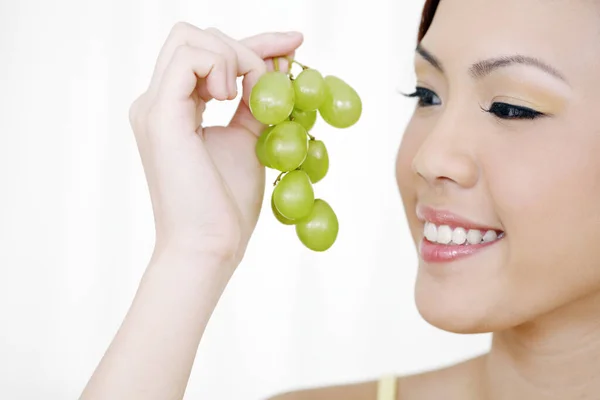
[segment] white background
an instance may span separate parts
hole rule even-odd
[[[263,399],[279,391],[374,378],[387,373],[410,373],[445,365],[474,355],[488,348],[489,336],[461,336],[444,333],[422,322],[412,300],[417,258],[405,222],[394,174],[395,155],[414,103],[398,94],[413,90],[412,60],[422,1],[376,0],[299,0],[295,2],[270,0],[115,0],[89,1],[1,0],[0,11],[0,399],[76,399],[123,319],[151,252],[153,236],[152,216],[143,174],[128,122],[128,106],[147,84],[160,46],[174,23],[181,19],[202,27],[216,26],[237,39],[267,30],[301,30],[307,38],[296,59],[329,74],[335,74],[353,85],[364,99],[363,119],[351,129],[338,131],[319,122],[312,132],[327,143],[331,159],[330,175],[315,188],[336,209],[342,226],[337,244],[325,254],[313,254],[301,246],[292,230],[275,222],[267,203],[245,258],[219,304],[201,344],[186,399]],[[209,106],[207,123],[225,123],[236,104],[224,103]]]

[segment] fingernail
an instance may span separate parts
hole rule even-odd
[[[296,36],[301,34],[300,32],[294,31],[288,31],[290,32],[285,32],[285,35],[290,36]]]

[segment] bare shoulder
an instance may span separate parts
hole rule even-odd
[[[371,400],[376,398],[377,386],[377,381],[364,381],[366,382],[351,383],[349,384],[323,387],[305,389],[281,394],[271,398],[268,400]]]
[[[441,399],[450,400],[462,400],[469,398],[469,394],[476,390],[476,373],[480,368],[483,357],[479,357],[444,368],[412,375],[400,377],[398,386],[399,391],[397,400],[437,400]],[[377,380],[369,381],[332,386],[312,388],[288,392],[269,398],[269,400],[377,400]]]

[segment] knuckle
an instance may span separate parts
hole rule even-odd
[[[206,32],[214,34],[218,34],[217,35],[222,33],[222,31],[215,27],[209,27],[205,29]]]
[[[171,36],[178,36],[183,33],[187,32],[194,27],[189,23],[184,21],[180,21],[176,23],[172,26],[171,32]]]
[[[227,45],[225,50],[227,58],[229,59],[229,61],[235,65],[237,65],[238,61],[238,56],[237,54],[231,46]]]
[[[227,36],[219,29],[212,27],[208,27],[205,31],[211,34],[216,37],[220,49],[219,51],[226,56],[227,59],[232,62],[237,62],[237,54],[233,47],[223,38]]]
[[[227,64],[227,60],[225,56],[221,54],[216,54],[215,53],[213,62],[216,68],[219,69],[225,69]]]
[[[182,62],[189,59],[190,57],[191,47],[187,45],[183,44],[181,44],[176,47],[173,54],[173,59],[177,62]]]
[[[216,37],[218,41],[222,46],[225,50],[223,50],[227,52],[236,53],[228,42],[228,40],[235,40],[229,37],[229,36],[219,29],[214,27],[210,27],[205,29],[205,32],[210,33],[211,35]]]

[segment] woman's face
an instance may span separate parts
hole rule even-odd
[[[415,58],[419,104],[405,133],[397,162],[397,179],[413,237],[419,249],[420,263],[416,289],[417,306],[423,317],[435,326],[454,332],[481,332],[499,330],[522,324],[580,299],[600,292],[600,6],[593,1],[491,0],[443,0]]]

